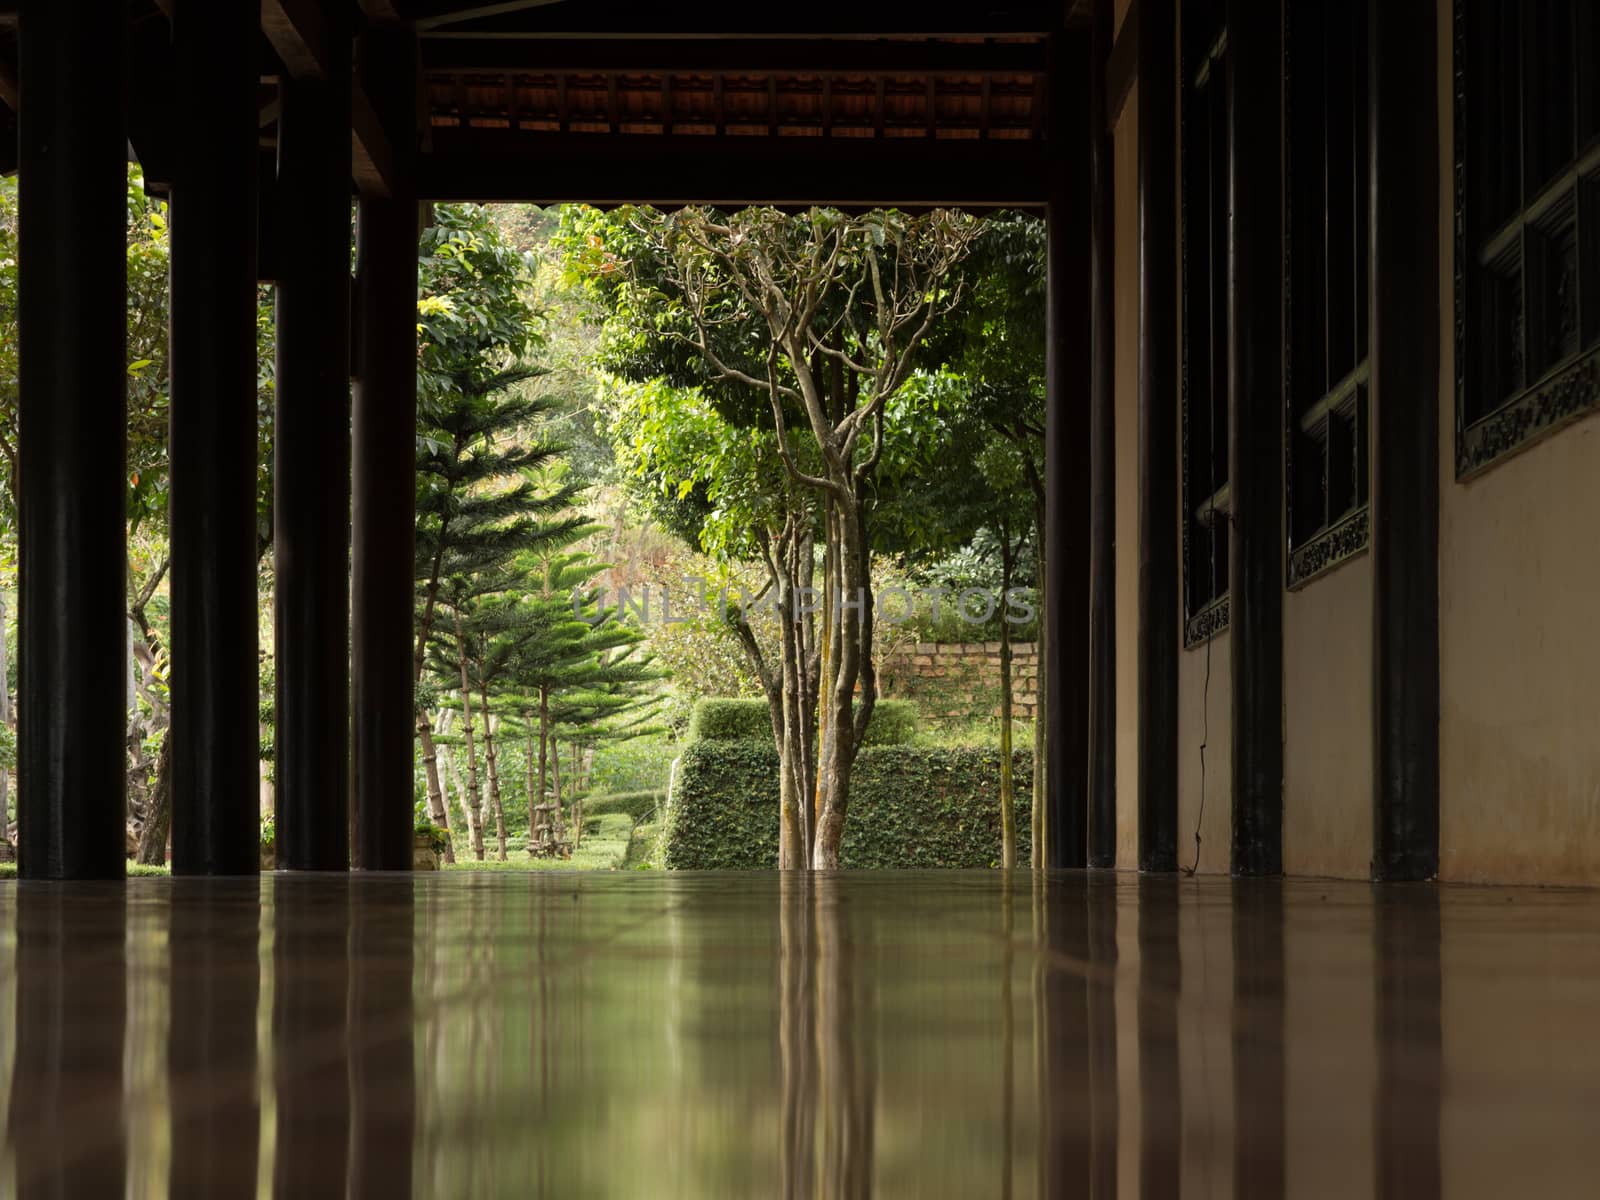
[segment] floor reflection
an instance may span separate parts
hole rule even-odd
[[[249,881],[131,880],[126,888],[0,885],[0,1027],[16,1033],[0,1041],[0,1196],[227,1196],[860,1197],[1492,1196],[1584,1190],[1600,1165],[1590,1129],[1600,1062],[1588,1033],[1600,994],[1599,920],[1588,894],[990,872],[945,874],[272,877]]]

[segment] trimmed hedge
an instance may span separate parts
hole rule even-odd
[[[701,699],[693,707],[687,736],[690,742],[701,740],[722,741],[754,740],[772,742],[772,726],[766,699]],[[869,746],[905,745],[912,741],[916,731],[918,719],[918,708],[909,701],[879,699],[875,704],[864,742]]]
[[[972,868],[998,865],[1000,851],[999,752],[993,749],[884,746],[863,748],[855,764],[840,862],[845,868]],[[770,741],[696,741],[687,747],[681,759],[666,834],[665,863],[670,869],[771,869],[776,866],[778,845],[778,759]],[[1018,860],[1026,863],[1030,848],[1031,752],[1019,749],[1013,756]]]
[[[636,822],[646,819],[665,803],[665,791],[639,791],[606,795],[584,800],[583,809],[585,818],[613,813],[625,813]]]

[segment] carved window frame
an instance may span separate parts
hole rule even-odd
[[[1456,384],[1456,479],[1464,483],[1600,408],[1600,77],[1579,67],[1594,61],[1585,44],[1600,52],[1600,18],[1590,0],[1569,0],[1559,9],[1571,16],[1572,158],[1530,180],[1527,64],[1529,55],[1517,51],[1515,169],[1499,161],[1480,173],[1475,164],[1490,160],[1492,136],[1473,124],[1474,105],[1491,99],[1473,92],[1485,76],[1503,80],[1505,73],[1480,69],[1489,56],[1488,46],[1505,47],[1505,27],[1491,29],[1491,19],[1520,20],[1514,36],[1527,38],[1533,9],[1509,0],[1453,0],[1455,269],[1454,273]],[[1491,202],[1482,194],[1493,171],[1515,170],[1516,200],[1492,229],[1480,229],[1479,208]],[[1557,345],[1550,333],[1552,299],[1558,336],[1569,320],[1574,334]],[[1529,309],[1545,345],[1529,347]],[[1563,64],[1541,61],[1541,69],[1555,73]],[[1535,121],[1539,136],[1548,136],[1548,122]],[[1497,303],[1510,315],[1498,322]]]
[[[1216,226],[1217,170],[1222,171],[1221,193],[1227,193],[1226,91],[1221,95],[1221,151],[1213,140],[1219,119],[1213,110],[1197,121],[1195,113],[1216,103],[1214,90],[1197,104],[1197,95],[1219,85],[1226,90],[1228,57],[1227,34],[1221,0],[1190,0],[1180,27],[1180,134],[1181,394],[1181,514],[1183,590],[1183,637],[1185,648],[1196,647],[1230,627],[1230,605],[1227,585],[1230,511],[1226,378],[1228,345],[1226,291],[1227,251],[1227,214],[1225,205]],[[1193,374],[1203,367],[1197,363],[1198,338],[1206,338],[1203,369],[1208,378],[1204,390],[1210,421],[1206,422],[1209,456],[1204,464],[1213,484],[1219,472],[1223,481],[1204,496],[1191,496],[1202,422],[1193,410],[1202,390]],[[1202,205],[1191,196],[1191,169],[1197,165],[1201,136],[1207,139],[1208,192]],[[1208,586],[1202,587],[1199,572],[1203,541]],[[1197,285],[1195,264],[1204,261],[1208,279]],[[1203,221],[1207,243],[1203,250],[1195,242]],[[1219,270],[1222,290],[1218,297]]]
[[[1286,586],[1295,591],[1366,551],[1370,541],[1369,351],[1371,266],[1368,210],[1369,135],[1366,6],[1289,6],[1285,8],[1283,53],[1284,99],[1284,410]]]

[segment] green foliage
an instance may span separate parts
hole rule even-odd
[[[772,744],[772,730],[767,700],[761,699],[703,699],[696,704],[692,713],[687,737],[690,742],[701,740],[726,741],[753,740]],[[918,723],[918,708],[911,702],[881,699],[876,702],[864,741],[865,746],[907,744],[914,739]]]
[[[424,803],[419,802],[414,805],[414,836],[426,837],[435,853],[442,855],[450,842],[450,832],[434,824],[427,814]]]
[[[261,845],[264,849],[275,845],[275,814],[269,813],[262,816],[260,820],[260,839]]]
[[[613,813],[624,813],[636,821],[641,821],[652,815],[665,801],[666,793],[662,791],[639,791],[635,792],[604,795],[584,801],[584,814],[586,819]]]
[[[667,816],[665,864],[668,869],[771,869],[777,866],[779,842],[779,766],[776,750],[769,735],[766,740],[691,740],[681,757],[672,803]]]
[[[966,747],[937,749],[902,746],[866,747],[857,758],[852,777],[850,811],[841,848],[841,865],[847,868],[971,868],[997,866],[1000,852],[999,753],[995,749]],[[666,836],[666,866],[675,869],[770,869],[776,866],[778,845],[778,761],[770,741],[696,741],[687,748],[681,761]],[[1014,756],[1019,861],[1026,861],[1029,852],[1031,753],[1020,749]]]
[[[662,737],[637,737],[622,741],[601,743],[596,749],[589,778],[594,793],[627,793],[664,790],[668,782],[672,760],[677,756],[679,749],[676,743]]]

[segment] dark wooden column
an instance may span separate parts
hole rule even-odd
[[[1091,314],[1089,450],[1090,462],[1090,624],[1088,866],[1100,868],[1115,867],[1116,825],[1116,667],[1115,554],[1116,491],[1115,409],[1114,154],[1107,112],[1106,70],[1111,50],[1113,14],[1111,0],[1094,0],[1090,41],[1089,81],[1091,248],[1090,254]]]
[[[1228,112],[1229,180],[1233,208],[1230,224],[1228,309],[1231,514],[1229,584],[1231,610],[1232,730],[1232,871],[1240,875],[1276,875],[1282,871],[1283,768],[1283,612],[1285,538],[1283,525],[1282,130],[1282,45],[1280,0],[1228,0],[1229,76]]]
[[[256,450],[256,268],[259,3],[179,0],[173,13],[177,140],[171,202],[170,462],[172,773],[173,870],[180,874],[249,874],[259,870]]]
[[[394,155],[388,196],[364,189],[360,198],[357,233],[357,292],[361,331],[353,423],[354,518],[352,568],[352,745],[358,864],[366,869],[409,870],[413,822],[413,749],[415,729],[412,666],[415,495],[417,210],[410,152],[415,144],[415,46],[405,31],[374,28],[361,37],[361,74],[367,92],[379,107]]]
[[[1370,2],[1371,268],[1370,367],[1373,421],[1375,760],[1376,805],[1373,868],[1377,879],[1418,880],[1437,875],[1439,852],[1439,419],[1439,226],[1436,4],[1431,0],[1398,4]]]
[[[1051,167],[1047,229],[1046,571],[1046,617],[1049,633],[1045,640],[1047,795],[1045,866],[1058,868],[1086,866],[1089,696],[1089,385],[1089,254],[1087,82],[1088,38],[1084,33],[1056,34],[1052,50]]]
[[[1138,667],[1137,671],[1139,868],[1144,871],[1177,870],[1179,583],[1178,414],[1177,75],[1177,18],[1173,0],[1140,0],[1138,6],[1139,380],[1138,449],[1139,495]]]
[[[119,13],[94,0],[23,0],[19,15],[20,84],[19,229],[20,604],[19,609],[19,870],[35,879],[121,878],[125,871],[126,553],[124,521],[126,333],[125,239],[127,154],[124,121],[125,30]]]
[[[322,77],[286,77],[282,87],[278,188],[281,237],[277,292],[277,404],[275,430],[275,600],[277,795],[277,861],[280,868],[342,870],[348,867],[348,677],[350,485],[350,349],[351,84],[349,34],[330,19],[327,67]]]

